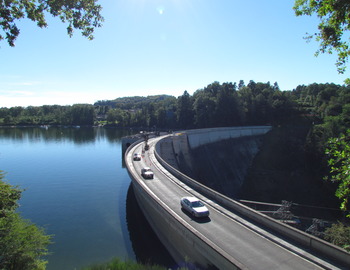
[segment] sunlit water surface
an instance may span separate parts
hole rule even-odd
[[[145,234],[149,237],[153,237],[142,216],[134,202],[134,198],[129,195],[130,179],[122,160],[121,137],[133,132],[124,130],[97,128],[0,128],[0,169],[6,172],[6,180],[12,184],[24,189],[19,210],[24,217],[44,228],[48,234],[53,234],[54,243],[49,248],[51,253],[47,270],[77,269],[94,263],[105,262],[114,257],[133,260],[147,260],[152,263],[152,254],[144,254],[145,249],[150,253],[147,243],[138,243],[139,235]],[[165,264],[169,264],[168,253],[160,256],[166,260]],[[159,240],[150,238],[142,241],[152,241],[152,246]],[[127,195],[129,202],[129,213],[127,218]],[[163,253],[164,248],[158,242],[159,248]],[[145,231],[139,233],[140,225]],[[160,257],[159,251],[153,250]]]

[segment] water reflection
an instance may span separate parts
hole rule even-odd
[[[49,142],[54,141],[66,141],[64,140],[72,141],[77,144],[93,143],[97,140],[101,138],[106,138],[110,143],[117,142],[121,141],[121,138],[135,133],[136,131],[129,129],[106,128],[100,127],[83,127],[77,128],[55,127],[44,128],[38,127],[0,127],[0,137],[6,138],[8,139],[21,141],[25,140],[30,142],[39,141],[45,141]]]
[[[148,223],[141,210],[136,200],[134,193],[132,184],[130,184],[127,194],[126,213],[126,217],[130,238],[137,262],[161,265],[170,268],[176,264],[164,246],[160,241]]]

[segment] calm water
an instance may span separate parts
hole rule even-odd
[[[75,269],[98,262],[105,262],[114,257],[161,264],[167,266],[173,263],[169,256],[152,232],[135,202],[129,176],[122,164],[121,138],[132,132],[115,129],[93,128],[50,128],[46,129],[40,128],[0,128],[0,170],[7,172],[6,177],[7,181],[24,189],[19,210],[24,217],[45,228],[47,233],[54,235],[54,244],[50,246],[48,270]]]

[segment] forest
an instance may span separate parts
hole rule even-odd
[[[242,80],[238,83],[224,83],[214,82],[196,91],[191,96],[186,90],[182,95],[177,97],[166,95],[162,95],[142,97],[124,97],[113,100],[98,101],[94,104],[78,104],[66,106],[56,105],[33,106],[23,107],[0,108],[0,126],[61,125],[71,126],[76,125],[104,125],[125,128],[159,129],[163,130],[254,125],[271,125],[276,126],[297,123],[302,121],[311,125],[317,143],[324,143],[328,138],[337,136],[349,128],[350,108],[350,86],[331,84],[320,84],[300,85],[289,91],[281,91],[277,83],[274,84],[250,81],[246,86]]]

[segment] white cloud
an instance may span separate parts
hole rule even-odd
[[[0,98],[3,98],[3,96],[8,97],[24,97],[33,96],[34,93],[32,91],[18,90],[0,90],[0,94],[2,97]]]
[[[79,104],[83,103],[92,104],[99,100],[112,99],[118,97],[112,92],[97,92],[95,93],[84,91],[32,91],[10,90],[2,91],[0,89],[0,107],[11,107],[20,106],[24,107],[31,106],[54,105],[68,105]]]
[[[13,86],[33,86],[43,84],[40,82],[11,82],[13,83],[9,83],[8,85]]]

